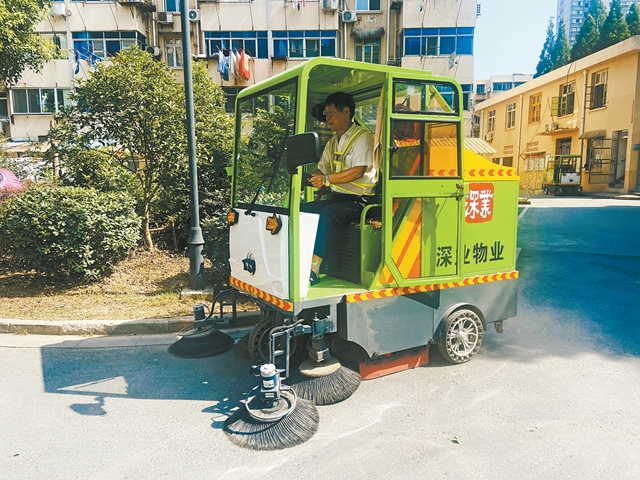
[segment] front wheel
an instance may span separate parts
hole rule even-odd
[[[482,343],[483,333],[483,325],[478,315],[470,310],[463,309],[454,312],[448,316],[444,323],[438,344],[439,351],[446,360],[454,364],[464,363],[470,360],[478,351]]]

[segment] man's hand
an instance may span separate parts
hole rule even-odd
[[[318,188],[324,186],[325,182],[325,178],[324,174],[315,172],[314,173],[310,178],[309,181],[313,187]]]

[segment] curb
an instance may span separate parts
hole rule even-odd
[[[193,323],[193,316],[182,316],[182,317],[103,321],[95,320],[44,321],[34,320],[0,319],[0,334],[62,335],[79,335],[83,336],[102,335],[110,336],[125,335],[142,335],[176,333]],[[260,311],[239,312],[235,320],[231,320],[228,324],[219,326],[221,330],[256,324],[260,317]]]

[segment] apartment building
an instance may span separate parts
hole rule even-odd
[[[474,103],[477,104],[488,99],[519,86],[533,79],[533,75],[530,74],[515,73],[511,75],[496,75],[492,76],[487,80],[476,80],[474,86]]]
[[[521,187],[539,190],[542,185],[543,172],[549,160],[556,155],[579,155],[582,168],[581,185],[585,192],[627,193],[640,191],[640,177],[638,173],[638,154],[640,147],[640,105],[636,100],[640,93],[640,36],[636,36],[541,76],[476,106],[476,113],[480,116],[481,134],[498,152],[492,159],[494,163],[516,167],[521,179]]]
[[[375,63],[384,63],[432,71],[435,75],[457,78],[463,87],[465,109],[470,129],[470,101],[473,90],[474,36],[478,6],[476,0],[187,0],[192,56],[207,63],[212,77],[229,95],[228,109],[232,109],[235,96],[239,90],[316,56],[328,56]],[[15,85],[0,91],[0,118],[5,136],[15,143],[45,139],[55,111],[68,100],[67,93],[74,88],[77,78],[88,76],[97,63],[107,61],[120,50],[134,44],[146,49],[176,71],[176,80],[181,81],[183,61],[180,0],[55,0],[48,16],[37,26],[37,32],[52,39],[59,48],[58,58],[51,60],[39,74],[27,70]],[[248,76],[236,75],[218,67],[231,57],[242,53],[250,58]]]
[[[577,35],[584,20],[588,13],[591,2],[590,0],[558,0],[557,5],[556,27],[561,18],[564,23],[568,37],[571,46],[575,43]],[[634,0],[621,0],[621,5],[623,14],[627,14],[631,5],[638,2]],[[608,8],[612,0],[603,0],[603,4]]]

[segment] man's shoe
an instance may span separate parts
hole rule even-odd
[[[310,272],[309,281],[311,286],[313,286],[317,284],[321,281],[320,277],[312,270]]]

